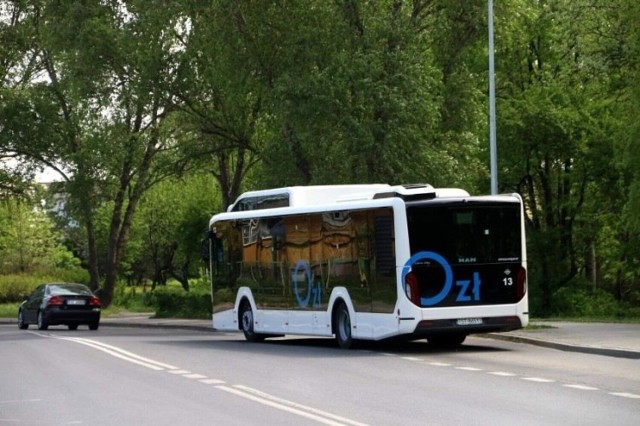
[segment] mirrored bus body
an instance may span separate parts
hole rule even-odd
[[[521,198],[516,195],[472,197],[462,190],[434,188],[430,186],[347,185],[339,186],[286,188],[264,191],[265,199],[277,200],[277,207],[262,199],[259,190],[241,198],[243,208],[216,215],[210,221],[210,262],[213,304],[213,326],[220,330],[242,330],[249,341],[290,334],[335,337],[341,347],[348,347],[357,339],[378,340],[397,337],[412,339],[425,337],[435,343],[461,343],[469,333],[514,330],[528,323],[525,240]],[[300,195],[311,188],[324,201],[315,203]],[[268,206],[251,209],[246,206]]]

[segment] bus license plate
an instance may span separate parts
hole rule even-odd
[[[481,318],[466,318],[462,319],[458,319],[457,321],[457,325],[465,326],[468,325],[479,325],[483,324],[483,319]]]

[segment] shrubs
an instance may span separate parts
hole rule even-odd
[[[174,289],[161,287],[148,294],[148,299],[155,312],[155,316],[159,318],[175,317],[176,318],[194,318],[207,319],[211,318],[211,298],[210,294],[192,291],[188,292],[181,289]]]
[[[16,274],[0,275],[0,304],[22,302],[25,296],[31,293],[38,285],[48,282],[75,282],[88,284],[88,273],[80,268],[75,270],[51,270],[45,275],[39,276]]]
[[[627,310],[610,293],[603,291],[591,291],[586,289],[572,286],[559,289],[554,295],[553,302],[553,307],[554,315],[562,317],[593,319],[623,319],[633,314]]]

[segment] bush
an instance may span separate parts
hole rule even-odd
[[[157,289],[149,294],[150,303],[155,310],[155,316],[159,318],[164,318],[171,317],[178,318],[207,319],[211,318],[212,311],[210,294],[190,291],[190,293],[180,289],[162,288]]]
[[[554,294],[553,301],[553,310],[554,315],[562,317],[583,317],[589,319],[612,319],[619,318],[624,315],[621,306],[611,294],[603,291],[592,291],[582,288],[569,286],[560,289]]]
[[[129,286],[119,282],[115,290],[112,305],[133,312],[146,312],[154,310],[153,303],[150,292],[143,287]]]
[[[18,274],[0,275],[0,303],[15,303],[22,302],[25,296],[29,294],[39,285],[48,282],[74,282],[88,284],[89,280],[88,273],[82,269],[70,270],[61,270],[53,269],[45,274],[39,275],[26,275]]]

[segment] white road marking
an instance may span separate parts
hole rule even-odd
[[[205,379],[207,376],[199,374],[195,374],[193,373],[191,374],[187,374],[183,375],[183,377],[191,379]]]
[[[482,371],[482,369],[474,367],[460,366],[462,367],[456,367],[454,368],[458,370],[469,371]]]
[[[598,388],[584,385],[574,384],[565,384],[562,386],[566,387],[581,390],[594,391],[598,390]]]
[[[226,386],[216,386],[216,388],[263,404],[307,418],[311,419],[320,423],[335,426],[343,425],[364,426],[367,424],[362,423],[336,415],[274,396],[255,389],[240,385],[236,385],[232,387]]]
[[[493,371],[491,372],[486,373],[488,374],[503,377],[512,377],[517,375],[514,373],[499,371]]]
[[[99,350],[126,361],[152,369],[158,371],[166,369],[171,370],[177,369],[177,367],[146,358],[132,353],[119,348],[96,341],[82,338],[66,337],[54,337],[56,338],[82,344]]]
[[[94,348],[117,358],[158,371],[165,370],[172,374],[181,375],[186,378],[197,379],[204,383],[215,384],[215,388],[291,413],[314,420],[320,423],[333,426],[347,425],[356,426],[366,426],[366,424],[332,414],[327,412],[273,396],[251,388],[239,385],[233,387],[225,386],[224,381],[216,379],[207,379],[205,375],[194,373],[180,368],[143,357],[110,345],[89,339],[69,337],[58,337],[50,335],[34,333],[42,337],[49,337],[81,344]]]
[[[0,404],[6,404],[23,403],[36,402],[40,402],[44,400],[40,399],[25,399],[23,400],[0,400]]]
[[[523,377],[522,380],[523,380],[540,383],[552,383],[556,381],[554,380],[536,377]]]
[[[609,392],[610,395],[616,396],[633,399],[640,399],[640,395],[629,393],[627,393]]]
[[[423,360],[421,358],[413,357],[402,357],[402,359],[412,361],[419,361]]]
[[[199,381],[205,384],[212,385],[225,384],[226,382],[222,380],[216,379],[203,379]]]
[[[436,362],[429,362],[428,364],[432,366],[443,367],[447,367],[452,365],[450,363]]]

